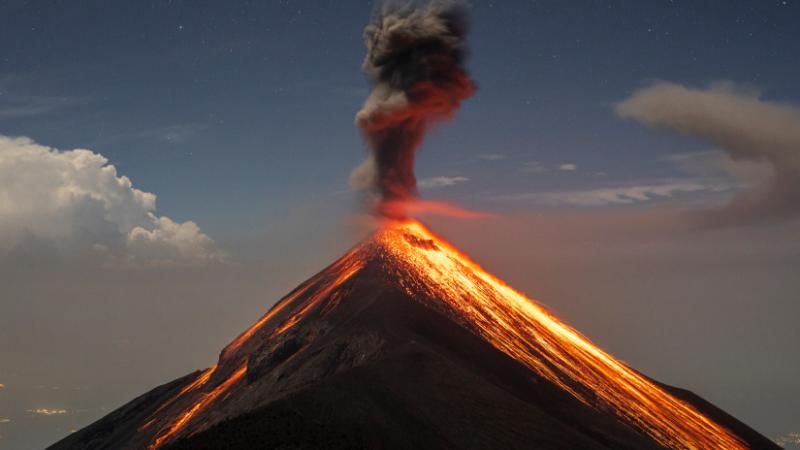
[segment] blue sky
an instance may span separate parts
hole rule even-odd
[[[352,120],[367,89],[359,68],[363,53],[361,30],[372,9],[370,2],[171,2],[140,3],[102,2],[55,6],[47,2],[6,2],[3,17],[3,42],[12,43],[3,51],[0,105],[3,134],[27,136],[56,148],[88,148],[104,155],[138,187],[158,194],[158,208],[179,219],[193,219],[212,232],[283,214],[289,207],[347,187],[348,172],[364,155],[363,144]],[[765,98],[789,102],[798,100],[796,56],[800,42],[794,22],[797,6],[789,2],[732,2],[724,8],[679,2],[644,2],[634,5],[621,2],[474,2],[470,68],[481,89],[452,124],[435,131],[422,150],[418,166],[420,176],[463,176],[470,182],[435,193],[482,208],[502,207],[482,200],[481,196],[540,190],[585,189],[680,176],[663,156],[709,149],[705,143],[655,133],[615,116],[612,105],[649,80],[667,80],[701,88],[720,79],[762,87]],[[551,168],[568,162],[580,170],[531,173],[523,166],[534,161]],[[504,155],[504,160],[479,160],[486,154]]]
[[[375,5],[368,1],[105,1],[66,2],[7,0],[0,3],[0,213],[0,275],[0,360],[13,362],[0,374],[0,433],[16,448],[40,447],[155,385],[213,363],[218,350],[299,282],[329,262],[364,234],[355,216],[362,212],[359,196],[347,186],[350,172],[367,154],[353,118],[370,90],[360,69],[365,52],[361,35]],[[797,356],[798,220],[795,198],[800,171],[796,158],[800,68],[800,4],[796,1],[600,1],[473,0],[469,68],[480,89],[451,122],[432,130],[418,155],[417,170],[423,197],[443,199],[497,215],[481,223],[434,217],[430,224],[512,285],[542,301],[600,345],[655,378],[693,389],[773,438],[800,430],[800,360]],[[764,195],[748,212],[770,216],[767,224],[750,219],[700,232],[689,231],[675,210],[717,208],[769,175],[770,169],[790,181]],[[73,264],[61,271],[49,249],[76,253],[79,262],[105,254],[99,266]],[[87,197],[64,206],[49,200],[63,190],[78,189]],[[672,97],[682,95],[688,110],[659,116]],[[69,410],[64,419],[30,417],[43,407]],[[48,150],[90,149],[95,162],[84,168],[86,154]],[[635,101],[622,119],[616,105],[627,99]],[[101,154],[117,170],[113,177],[103,171]],[[155,211],[148,198],[133,188],[158,196]],[[773,193],[785,201],[769,206]],[[723,123],[724,132],[703,125]]]

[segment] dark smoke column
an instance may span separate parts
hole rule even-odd
[[[364,31],[367,54],[363,68],[372,88],[364,105],[356,116],[356,123],[360,128],[371,151],[371,157],[353,172],[352,182],[377,194],[376,213],[391,218],[405,218],[403,205],[417,196],[414,162],[415,155],[429,126],[437,121],[450,119],[459,108],[461,101],[472,95],[476,88],[465,68],[467,22],[466,9],[460,1],[433,1],[425,4],[409,3],[398,7],[397,2],[383,4],[374,20]]]

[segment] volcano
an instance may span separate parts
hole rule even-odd
[[[265,315],[221,351],[217,364],[151,390],[91,425],[54,444],[50,449],[243,449],[266,448],[295,449],[418,449],[423,448],[470,449],[779,449],[777,445],[718,408],[687,391],[660,384],[615,359],[542,307],[490,274],[416,221],[391,222],[275,304]]]

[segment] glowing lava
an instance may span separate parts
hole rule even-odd
[[[160,429],[147,449],[156,450],[185,430],[192,424],[192,420],[234,386],[247,373],[247,353],[241,351],[242,347],[256,336],[260,339],[268,339],[281,334],[294,326],[312,310],[325,300],[329,300],[340,286],[363,267],[363,261],[357,258],[348,258],[351,252],[324,271],[299,287],[275,305],[270,311],[222,350],[219,364],[206,369],[194,380],[161,405],[137,431],[145,431],[158,421],[158,413],[171,406],[184,396],[191,393],[196,393],[201,387],[205,386],[222,365],[229,366],[232,362],[241,366],[233,374],[207,392],[203,392],[186,407],[179,411],[165,426]],[[286,308],[293,313],[276,325],[267,336],[258,336],[258,333]],[[208,424],[194,424],[201,427]],[[190,433],[198,430],[193,428]]]
[[[219,366],[215,365],[203,371],[195,380],[184,387],[176,394],[165,402],[157,409],[150,416],[145,424],[140,427],[138,431],[144,430],[148,428],[154,423],[156,415],[164,409],[171,405],[185,394],[199,388],[207,383],[217,368]]]
[[[222,383],[217,386],[210,392],[205,394],[195,403],[181,414],[165,429],[161,430],[154,441],[148,448],[148,450],[153,450],[158,448],[171,437],[183,428],[196,414],[215,401],[221,395],[228,391],[228,389],[238,381],[246,374],[247,366],[243,365]]]
[[[218,422],[225,413],[214,413],[211,405],[229,396],[247,395],[244,377],[248,370],[249,355],[281,339],[291,330],[309,321],[322,320],[342,302],[359,301],[360,295],[348,295],[349,282],[361,276],[382,278],[383,284],[400,288],[412,299],[440,312],[540,376],[548,380],[592,408],[615,416],[622,422],[648,436],[665,447],[676,449],[746,449],[746,445],[728,430],[594,345],[578,332],[563,323],[544,308],[490,274],[416,221],[388,222],[371,237],[351,250],[336,262],[295,289],[222,351],[218,364],[201,373],[150,415],[138,431],[151,433],[149,449],[154,450],[180,437],[189,436]],[[306,341],[292,357],[304,351],[311,344]],[[157,433],[149,428],[158,423]]]
[[[448,313],[453,319],[480,335],[498,349],[570,393],[583,402],[597,409],[612,413],[624,422],[648,435],[666,447],[678,449],[745,449],[745,445],[730,432],[594,345],[578,332],[560,321],[545,309],[490,274],[450,245],[430,232],[418,222],[394,223],[376,235],[377,250],[392,253],[381,260],[402,262],[395,275],[408,294],[417,299],[428,302],[433,299],[444,303]]]

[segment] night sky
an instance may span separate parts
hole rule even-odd
[[[213,363],[219,350],[292,287],[327,264],[366,233],[360,196],[347,184],[351,171],[367,154],[353,119],[369,91],[360,67],[365,53],[361,35],[375,5],[366,1],[5,1],[0,2],[0,437],[0,448],[25,449],[47,445],[156,385]],[[417,158],[420,194],[493,214],[487,219],[427,218],[432,227],[512,285],[538,299],[601,346],[655,379],[692,389],[774,440],[800,430],[799,273],[800,199],[800,115],[800,3],[793,1],[472,1],[469,69],[479,88],[453,121],[433,129]],[[756,200],[734,211],[729,202]]]

